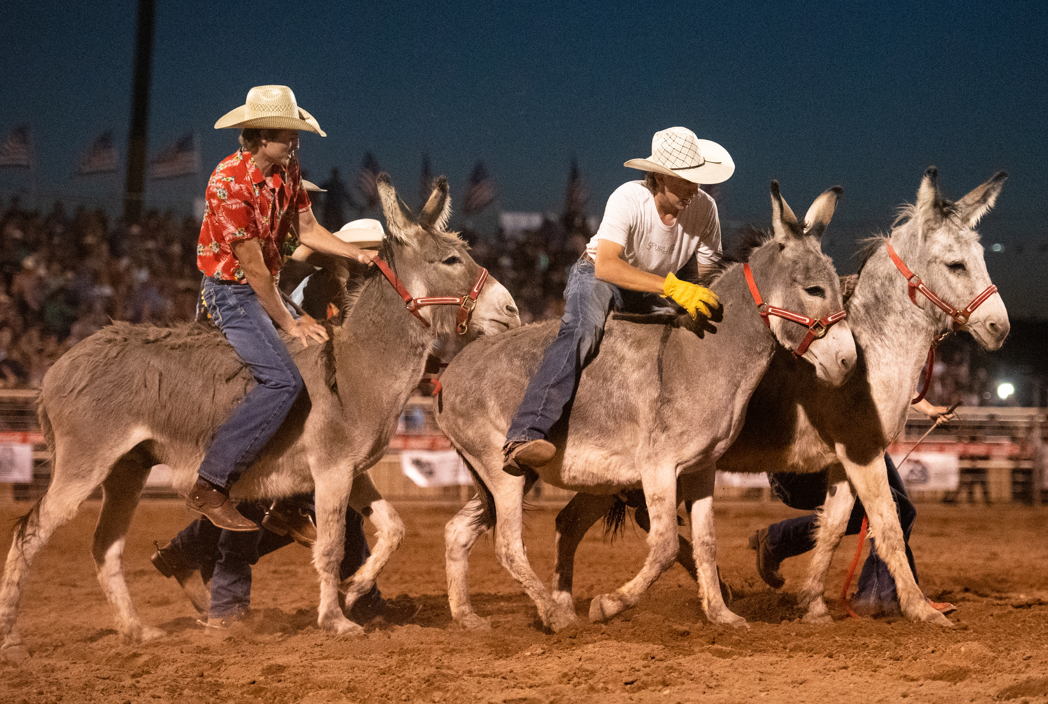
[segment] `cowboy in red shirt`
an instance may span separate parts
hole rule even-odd
[[[279,428],[304,384],[277,328],[308,345],[310,339],[323,343],[328,337],[323,327],[307,314],[296,319],[282,300],[276,284],[282,265],[282,253],[294,216],[298,218],[297,230],[302,244],[321,253],[339,256],[367,264],[372,257],[354,245],[337,238],[317,222],[302,184],[297,155],[300,129],[326,136],[315,119],[297,105],[294,94],[287,86],[261,86],[250,89],[245,105],[226,114],[215,124],[215,128],[241,128],[241,149],[221,162],[210,177],[206,194],[206,209],[198,245],[198,266],[205,275],[201,297],[212,320],[216,323],[258,382],[217,430],[200,467],[198,479],[187,499],[187,507],[203,514],[219,528],[236,531],[255,531],[259,526],[241,515],[229,498],[228,491]]]

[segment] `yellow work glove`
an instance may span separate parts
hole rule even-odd
[[[720,307],[717,296],[710,290],[704,287],[684,281],[679,280],[672,272],[665,277],[663,298],[669,297],[685,309],[693,319],[697,318],[697,314],[701,313],[704,317],[710,317],[710,307]]]

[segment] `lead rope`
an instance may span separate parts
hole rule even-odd
[[[859,539],[857,549],[845,578],[841,596],[847,615],[852,618],[860,618],[851,607],[851,601],[848,593],[853,576],[864,546],[868,527],[868,516],[864,515],[859,534]],[[913,452],[930,434],[938,425],[938,418],[929,429],[910,449],[897,466],[900,470],[908,458]],[[961,402],[956,402],[950,406],[942,416],[949,416],[958,408]],[[924,398],[922,393],[914,403]]]

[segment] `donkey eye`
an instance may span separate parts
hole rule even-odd
[[[962,262],[955,262],[947,265],[949,270],[954,273],[959,273],[967,271],[965,264]]]
[[[445,265],[454,265],[459,264],[463,261],[456,255],[450,255],[441,262]]]
[[[825,290],[821,287],[815,286],[811,287],[805,288],[805,292],[809,295],[815,297],[821,298],[825,298]]]

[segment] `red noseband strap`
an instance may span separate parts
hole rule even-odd
[[[817,320],[788,310],[767,305],[763,301],[753,277],[749,263],[745,263],[743,267],[746,280],[752,296],[765,323],[770,329],[770,316],[774,315],[808,327],[808,333],[793,353],[797,357],[803,356],[812,342],[823,337],[831,326],[847,317],[846,311],[842,310]]]
[[[427,297],[413,298],[396,275],[382,258],[374,257],[373,262],[405,302],[407,310],[413,315],[426,327],[430,327],[430,323],[419,312],[420,308],[433,305],[459,305],[461,309],[457,313],[457,333],[463,336],[468,330],[469,324],[479,296],[488,278],[488,271],[482,267],[473,287],[467,295],[461,296]]]

